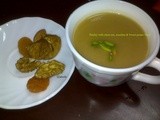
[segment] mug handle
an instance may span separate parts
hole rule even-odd
[[[146,74],[139,72],[131,78],[134,80],[139,81],[151,84],[160,84],[160,75],[155,76]],[[160,71],[160,59],[156,58],[148,65],[148,66],[153,68],[159,71]]]

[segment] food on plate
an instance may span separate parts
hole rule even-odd
[[[47,34],[45,29],[42,29],[38,31],[35,35],[33,39],[34,43],[35,42],[45,37],[46,35]]]
[[[33,42],[30,38],[26,37],[22,37],[18,42],[18,47],[19,51],[24,57],[28,57],[33,58],[39,60],[43,60],[41,59],[45,60],[54,58],[58,53],[60,51],[61,45],[61,38],[58,36],[57,35],[47,34],[45,29],[42,29],[38,31],[35,35],[33,39]]]
[[[39,40],[35,42],[34,42],[29,46],[27,47],[29,55],[31,56],[29,57],[39,60],[52,58],[52,56],[50,57],[48,57],[51,52],[53,51],[53,47],[52,46],[47,40],[43,39]]]
[[[36,61],[35,59],[23,57],[19,59],[16,64],[16,68],[21,72],[24,73],[32,71],[36,69],[37,69],[37,67],[42,63],[40,61]]]
[[[30,78],[27,83],[27,89],[31,92],[36,93],[41,92],[45,90],[46,90],[49,85],[49,81],[50,83],[49,78],[36,78],[35,76],[31,78]]]
[[[57,55],[60,50],[61,46],[61,40],[59,36],[55,35],[48,34],[43,38],[45,39],[52,45],[53,51],[54,52],[49,52],[51,53],[47,56],[50,58],[55,57]]]
[[[63,72],[65,68],[65,65],[62,63],[58,61],[54,60],[50,61],[41,65],[37,70],[35,74],[35,77],[40,78],[48,78],[52,76],[57,75]]]
[[[25,57],[29,57],[29,56],[28,52],[27,47],[32,44],[32,42],[30,38],[26,37],[22,37],[18,42],[18,47],[19,53],[23,55]]]
[[[65,67],[65,65],[57,60],[53,60],[53,59],[59,52],[61,48],[61,38],[57,35],[47,34],[46,30],[44,29],[40,29],[35,35],[33,39],[33,42],[30,38],[26,37],[23,37],[19,39],[18,43],[18,47],[20,54],[22,54],[23,58],[22,56],[19,60],[18,59],[15,65],[18,70],[23,73],[32,72],[30,71],[36,70],[36,71],[33,77],[28,80],[27,87],[30,92],[34,92],[35,93],[43,91],[48,88],[50,76],[51,77],[60,74],[64,71]]]

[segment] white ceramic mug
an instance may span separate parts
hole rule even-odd
[[[156,25],[149,15],[143,11],[143,10],[132,4],[123,1],[113,0],[100,0],[98,1],[93,1],[85,4],[76,9],[69,17],[66,24],[66,32],[67,42],[72,53],[75,61],[76,68],[79,70],[80,74],[90,82],[100,86],[115,86],[120,84],[128,80],[135,80],[144,82],[152,84],[160,84],[160,76],[154,76],[138,72],[142,69],[147,66],[152,67],[160,71],[160,60],[155,56],[158,54],[160,43],[160,38],[158,29]],[[148,36],[149,49],[149,53],[148,57],[144,60],[144,62],[135,66],[129,68],[119,69],[103,67],[90,62],[78,53],[74,47],[72,43],[73,40],[72,35],[75,27],[78,22],[79,24],[80,20],[82,20],[87,17],[96,14],[102,12],[115,12],[129,17],[134,20],[141,25],[145,32]]]

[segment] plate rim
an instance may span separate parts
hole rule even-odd
[[[0,108],[5,109],[9,109],[14,110],[14,109],[16,110],[21,109],[25,109],[29,108],[34,107],[48,101],[48,100],[52,98],[60,92],[67,84],[74,72],[75,68],[75,64],[73,58],[74,57],[72,57],[73,63],[72,63],[70,71],[68,75],[67,74],[67,78],[65,78],[65,80],[56,91],[52,92],[44,98],[34,102],[30,104],[18,105],[19,106],[10,105],[6,105],[0,104]],[[30,20],[33,19],[37,19],[41,20],[50,21],[52,24],[57,25],[63,29],[65,33],[65,28],[63,26],[56,22],[50,19],[41,17],[20,17],[22,18],[13,19],[1,25],[0,24],[0,28],[4,28],[7,24],[9,24],[15,21],[30,19]],[[69,49],[69,48],[67,49],[71,52]],[[67,47],[69,47],[68,44]],[[66,42],[67,44],[67,39]],[[40,93],[35,93],[38,94]],[[72,56],[72,54],[70,55]],[[65,38],[66,40],[66,37]]]

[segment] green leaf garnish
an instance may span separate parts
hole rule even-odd
[[[105,45],[106,44],[99,44],[100,47],[104,50],[108,52],[112,52],[112,51],[110,47]]]
[[[109,61],[113,61],[113,57],[116,53],[115,44],[111,42],[107,41],[101,41],[96,40],[92,41],[91,45],[94,47],[99,47],[104,50],[104,51],[109,52],[109,58],[108,59]]]
[[[116,44],[106,41],[103,42],[103,43],[111,47],[114,47],[115,45]]]
[[[99,42],[98,41],[94,41],[90,44],[93,46],[99,46]]]

